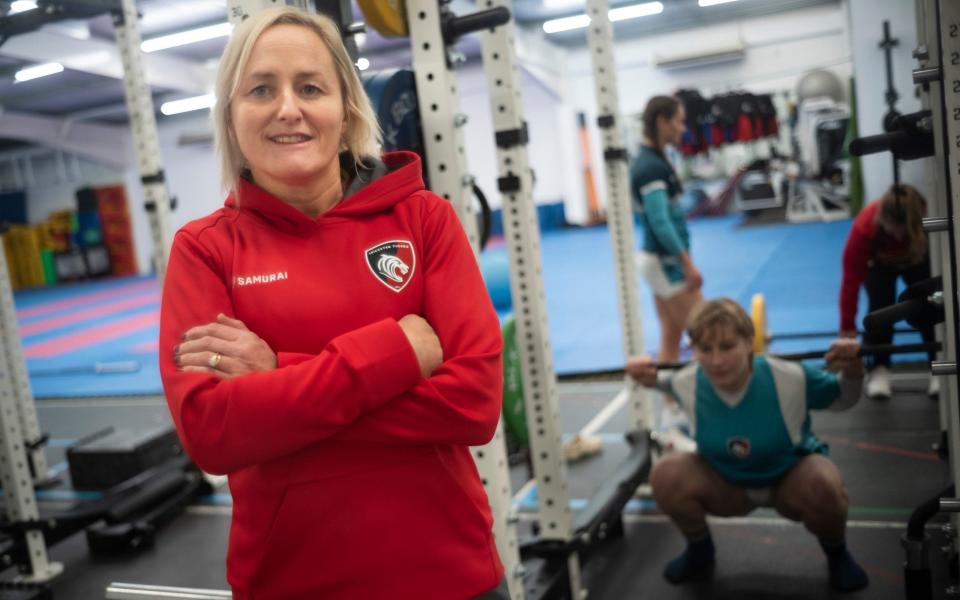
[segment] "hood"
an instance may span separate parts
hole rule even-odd
[[[421,172],[421,159],[417,154],[407,151],[384,153],[381,161],[370,158],[371,168],[358,168],[348,156],[341,155],[341,167],[355,173],[345,191],[345,195],[338,204],[315,219],[275,197],[244,177],[225,200],[225,207],[251,212],[272,225],[286,231],[302,234],[311,234],[322,224],[337,219],[373,214],[387,210],[416,192],[425,189]]]

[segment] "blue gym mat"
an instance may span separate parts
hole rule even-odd
[[[741,226],[741,215],[694,220],[689,223],[693,256],[704,277],[705,297],[729,296],[749,309],[752,294],[761,292],[766,298],[769,331],[774,334],[828,332],[827,338],[776,340],[770,345],[771,352],[791,352],[826,348],[839,328],[838,303],[842,252],[851,220],[822,223]],[[562,375],[622,368],[624,362],[610,239],[605,226],[543,232],[541,242],[544,277],[555,372]],[[639,273],[637,277],[645,348],[653,355],[658,347],[658,324],[651,293]],[[503,244],[485,250],[491,255],[506,253]],[[866,298],[862,291],[858,321],[865,312]],[[911,343],[920,337],[898,336],[897,342]],[[502,318],[510,311],[500,311]]]
[[[163,393],[157,368],[159,286],[152,278],[138,277],[107,280],[19,292],[15,298],[25,354],[35,397],[58,397]],[[706,297],[729,296],[748,307],[752,294],[760,291],[766,295],[769,326],[772,333],[836,332],[838,325],[838,298],[841,252],[851,222],[741,226],[740,215],[691,221],[690,226],[694,257],[704,276]],[[561,375],[621,368],[623,361],[610,240],[605,226],[548,231],[542,234],[542,259],[555,371]],[[637,277],[645,344],[652,354],[658,346],[658,326],[651,296],[642,278]],[[774,353],[825,348],[832,337],[820,339],[776,340],[771,347]],[[482,262],[492,258],[504,259],[505,246],[496,243],[486,250]],[[122,370],[118,373],[96,372],[112,366]],[[861,298],[860,316],[865,312],[866,300]],[[914,341],[908,335],[897,341]]]
[[[160,290],[156,279],[149,277],[124,277],[28,290],[15,293],[19,331],[34,396],[39,398],[154,394],[162,392],[157,365],[157,349]]]

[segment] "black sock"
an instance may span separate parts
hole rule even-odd
[[[869,582],[866,572],[856,562],[848,551],[844,541],[837,543],[828,543],[821,540],[821,545],[827,558],[831,586],[836,590],[842,592],[852,592],[866,587]]]
[[[715,560],[715,548],[709,530],[704,530],[703,534],[697,534],[688,537],[688,545],[684,552],[669,562],[664,568],[663,575],[670,582],[676,584],[688,581],[706,578],[711,573]]]

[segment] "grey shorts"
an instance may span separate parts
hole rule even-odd
[[[510,597],[506,578],[504,577],[495,588],[477,596],[475,600],[511,600]]]

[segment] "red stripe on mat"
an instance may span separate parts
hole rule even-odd
[[[121,311],[146,305],[152,303],[159,302],[160,296],[158,292],[152,291],[142,295],[59,316],[49,318],[33,322],[19,327],[19,334],[23,336],[38,334],[60,327],[74,324],[86,320],[106,316]]]
[[[17,311],[17,318],[23,319],[58,311],[95,301],[114,298],[119,295],[148,290],[156,291],[160,288],[155,280],[146,280],[141,282],[126,286],[122,286],[102,291],[83,294],[67,299]]]
[[[139,353],[158,352],[159,348],[158,340],[150,340],[133,346],[130,350],[133,353]]]
[[[70,351],[74,351],[82,347],[91,345],[126,335],[148,327],[159,325],[159,314],[155,312],[148,312],[129,317],[88,330],[77,332],[25,346],[24,355],[28,358],[47,358]]]
[[[819,436],[828,443],[855,447],[863,450],[881,453],[892,454],[912,458],[935,461],[940,461],[939,456],[933,452],[924,452],[866,442],[859,442],[847,438],[828,436]]]

